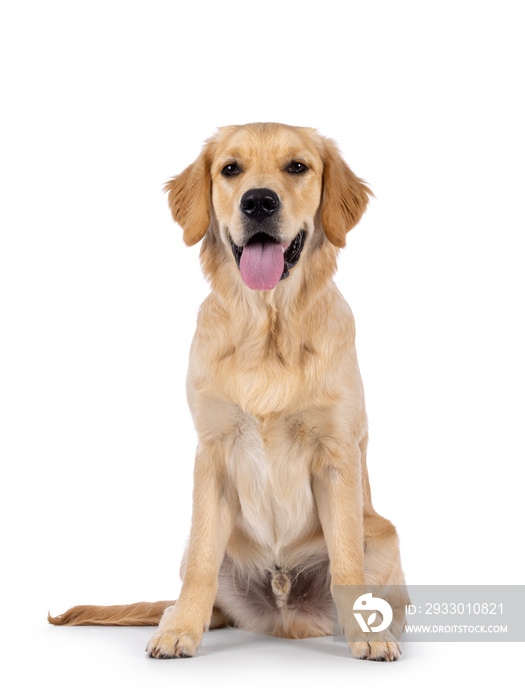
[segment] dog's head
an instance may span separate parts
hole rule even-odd
[[[289,276],[291,269],[300,264],[303,250],[310,245],[316,232],[336,247],[344,247],[347,232],[358,223],[367,205],[370,190],[350,169],[343,160],[334,142],[319,135],[313,129],[268,123],[221,128],[206,144],[197,160],[166,185],[173,218],[184,229],[184,240],[189,246],[198,243],[208,231],[219,238],[229,253],[231,262],[235,262],[246,285],[252,289],[263,291],[270,290]]]

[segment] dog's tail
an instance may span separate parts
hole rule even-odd
[[[157,626],[165,609],[174,604],[175,601],[160,601],[152,603],[143,602],[127,605],[101,606],[81,605],[70,608],[64,613],[55,617],[48,614],[48,622],[55,625],[96,625],[119,626]]]

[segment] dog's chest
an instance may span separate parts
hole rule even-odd
[[[249,414],[244,414],[238,421],[227,459],[227,468],[236,486],[241,508],[238,525],[254,540],[278,553],[283,547],[297,541],[318,527],[317,513],[311,488],[309,466],[304,450],[286,424],[278,421],[271,424],[265,424]]]

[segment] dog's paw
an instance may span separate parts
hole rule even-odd
[[[357,659],[379,661],[397,661],[402,653],[400,644],[390,632],[386,631],[380,634],[362,634],[357,636],[354,640],[349,643],[353,656]]]
[[[180,658],[188,658],[194,656],[202,635],[197,638],[197,635],[171,628],[158,629],[152,637],[147,647],[146,651],[149,657],[161,659]]]

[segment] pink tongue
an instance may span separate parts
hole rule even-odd
[[[282,248],[282,244],[265,239],[255,241],[246,245],[243,250],[240,262],[240,270],[243,280],[248,287],[254,290],[271,290],[276,286],[282,275],[284,268],[284,257]]]

